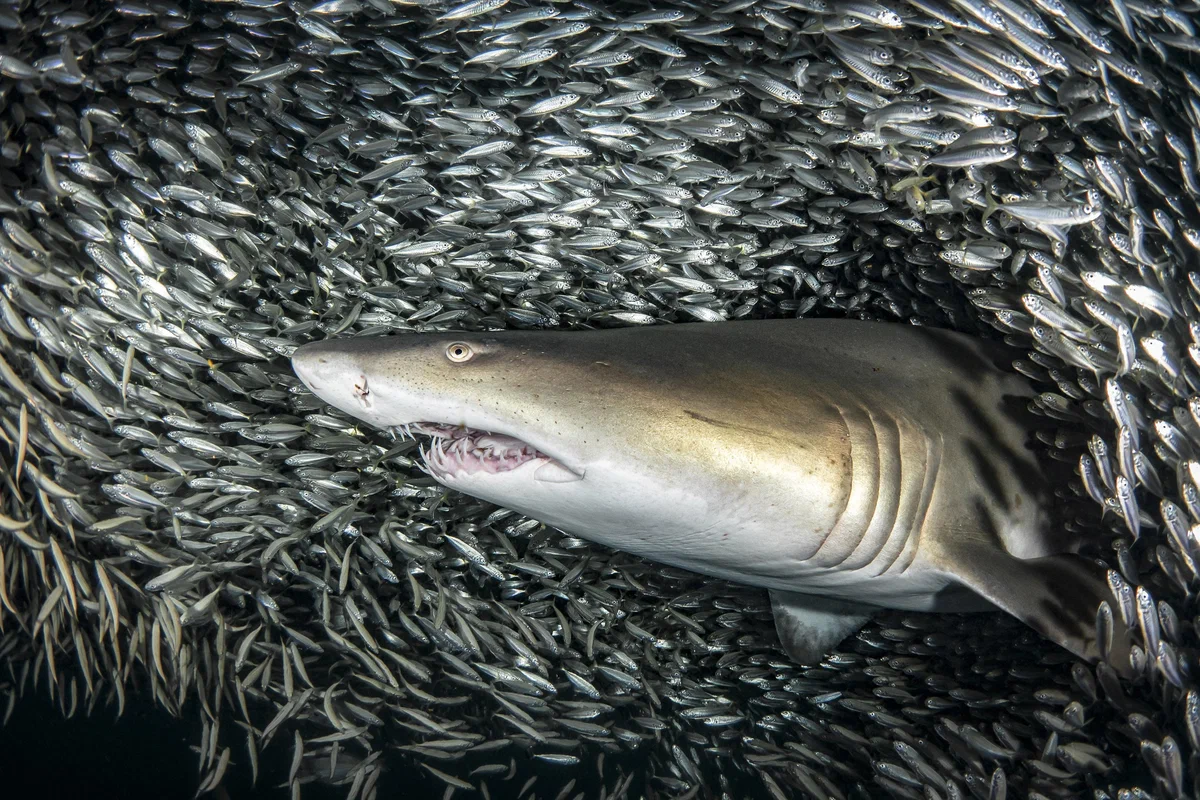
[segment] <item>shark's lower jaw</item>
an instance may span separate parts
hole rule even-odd
[[[431,437],[431,444],[421,449],[426,467],[432,476],[440,481],[448,480],[457,475],[484,475],[510,472],[530,462],[542,462],[534,474],[534,479],[541,482],[564,483],[583,478],[522,440],[510,436],[464,427],[437,423],[419,422],[400,427],[407,434],[424,434]]]

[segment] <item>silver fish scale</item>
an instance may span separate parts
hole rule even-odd
[[[276,740],[291,743],[290,793],[317,779],[369,799],[399,780],[425,794],[482,788],[543,797],[1042,796],[1196,796],[1200,722],[1192,605],[1199,519],[1200,271],[1200,84],[1188,61],[1200,48],[1190,10],[1159,3],[806,0],[639,4],[327,0],[307,8],[270,3],[210,7],[124,0],[0,10],[7,43],[0,57],[0,425],[12,478],[0,493],[0,618],[3,622],[0,714],[46,677],[61,711],[139,690],[175,714],[201,692],[200,791],[212,791]],[[1135,679],[1076,662],[1008,617],[885,613],[818,665],[791,664],[779,649],[764,594],[609,551],[437,486],[422,470],[415,441],[345,420],[302,389],[286,362],[293,348],[319,337],[450,330],[609,327],[834,315],[948,327],[1011,343],[1017,369],[1037,384],[1042,454],[1079,466],[1080,478],[1057,488],[1070,524],[1089,533],[1129,606],[1100,610],[1098,627],[1133,626]],[[247,726],[217,724],[221,708]]]

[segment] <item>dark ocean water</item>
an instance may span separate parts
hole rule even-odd
[[[97,706],[89,718],[81,707],[70,720],[39,691],[29,693],[18,702],[8,725],[0,728],[0,800],[84,800],[112,798],[131,800],[193,800],[204,776],[198,772],[198,754],[193,748],[200,741],[201,729],[194,706],[187,707],[183,718],[177,720],[145,698],[129,692],[124,714],[118,719],[115,706]],[[232,747],[232,760],[220,792],[204,795],[210,798],[288,798],[287,779],[292,757],[291,733],[281,731],[259,755],[258,783],[251,781],[243,731],[227,716],[223,722],[222,745]],[[543,764],[517,753],[517,775],[511,781],[488,780],[491,800],[514,800],[529,777],[538,774],[537,797],[554,799],[567,783],[576,779],[568,798],[582,791],[594,798],[601,787],[593,764],[565,767]],[[379,798],[418,800],[442,798],[445,785],[415,764],[413,758],[387,753],[387,768],[377,785]],[[312,782],[301,787],[304,800],[345,799],[350,785],[334,786]],[[639,756],[622,758],[626,767],[636,768]],[[454,797],[482,797],[477,793],[455,790]],[[488,759],[508,763],[512,755]],[[636,798],[637,783],[629,794]]]
[[[189,720],[177,720],[150,704],[131,698],[122,717],[116,718],[116,708],[97,707],[89,718],[81,709],[69,720],[44,695],[31,693],[20,700],[7,726],[0,728],[0,780],[5,798],[91,798],[114,797],[178,799],[195,797],[197,758],[188,745],[198,740],[200,725]]]
[[[0,729],[0,798],[7,800],[75,798],[125,798],[129,800],[192,800],[204,776],[198,773],[198,754],[191,748],[200,741],[201,727],[193,712],[177,720],[147,700],[129,695],[124,715],[117,719],[115,707],[97,707],[89,718],[80,710],[69,720],[43,696],[31,694],[20,700],[8,725]],[[291,735],[277,736],[260,755],[258,783],[252,785],[243,731],[226,718],[225,724],[231,726],[224,745],[232,747],[233,761],[226,775],[223,795],[210,794],[206,796],[288,798],[286,782],[291,761]],[[404,769],[403,774],[388,771],[380,780],[380,797],[441,797],[442,786],[422,771]],[[349,786],[304,785],[303,798],[345,798]]]

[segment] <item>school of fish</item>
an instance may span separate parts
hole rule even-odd
[[[288,795],[315,781],[343,785],[350,800],[424,786],[430,794],[557,798],[1180,798],[1200,795],[1200,692],[1196,596],[1200,573],[1200,11],[1194,0],[748,0],[648,3],[384,0],[17,2],[0,7],[0,719],[32,692],[68,716],[124,704],[132,692],[202,721],[197,791],[215,791],[233,770],[256,772],[265,748],[291,753]],[[1088,666],[1005,615],[883,614],[818,664],[794,664],[778,646],[765,593],[640,561],[442,488],[421,470],[417,442],[361,426],[307,392],[288,365],[294,348],[327,337],[427,331],[711,324],[791,316],[836,316],[945,327],[1011,343],[1014,369],[1035,383],[1043,456],[1071,464],[1076,478],[1054,489],[1075,528],[1091,537],[1118,604],[1097,609],[1101,663]],[[1112,665],[1103,646],[1130,630],[1129,664]]]

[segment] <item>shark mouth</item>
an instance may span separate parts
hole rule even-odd
[[[531,461],[544,461],[534,475],[535,480],[552,483],[565,483],[579,480],[583,477],[526,442],[511,436],[460,426],[453,426],[440,423],[419,422],[401,426],[399,431],[408,436],[423,434],[432,437],[429,446],[422,445],[420,451],[429,474],[440,482],[456,475],[497,474],[509,472]]]

